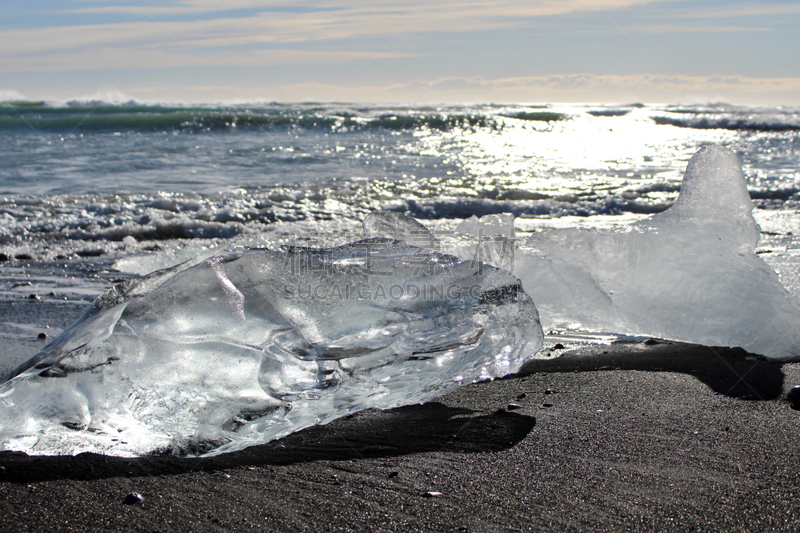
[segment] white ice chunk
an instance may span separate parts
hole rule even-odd
[[[417,220],[403,214],[386,210],[376,210],[366,216],[363,221],[364,235],[367,239],[380,237],[406,241],[408,243],[420,246],[416,241],[421,241],[422,246],[431,246],[432,238],[431,232]]]
[[[456,228],[457,232],[468,234],[478,237],[483,236],[502,236],[511,239],[515,238],[514,220],[514,216],[508,212],[503,214],[498,214],[486,215],[479,218],[474,215],[460,223]]]
[[[733,153],[719,146],[705,146],[690,160],[677,202],[668,210],[624,227],[605,229],[562,229],[537,232],[516,252],[514,270],[538,307],[545,329],[566,328],[652,336],[707,345],[737,347],[775,359],[786,359],[800,356],[800,306],[781,284],[775,272],[754,253],[760,231],[751,214],[752,206],[739,161]]]
[[[16,372],[0,388],[0,448],[36,454],[71,454],[88,451],[114,455],[138,455],[158,451],[193,453],[234,451],[366,408],[388,408],[427,401],[464,383],[514,372],[540,349],[543,337],[535,307],[514,276],[503,270],[388,239],[375,238],[332,249],[243,250],[202,257],[118,286],[98,298],[90,312]],[[403,218],[399,228],[418,227]]]
[[[455,231],[437,234],[436,244],[440,250],[456,255],[465,260],[479,261],[505,269],[512,269],[514,262],[514,252],[517,245],[515,239],[514,218],[513,214],[494,214],[481,217],[472,216],[456,226]]]

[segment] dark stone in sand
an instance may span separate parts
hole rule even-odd
[[[28,254],[22,253],[23,254],[19,254],[15,255],[15,259],[20,260],[30,260],[34,258],[32,256]]]
[[[787,398],[792,408],[796,410],[800,410],[800,386],[795,386],[788,392]]]
[[[38,334],[37,338],[42,340],[47,338],[47,334],[43,332],[42,332]]]
[[[524,393],[520,393],[517,397],[518,401],[520,399],[523,399],[527,397],[527,394],[523,392]]]
[[[10,259],[8,255],[4,253],[0,253],[0,262],[10,261],[8,260]]]
[[[521,406],[517,404],[512,403],[507,406],[507,410],[510,411],[516,410],[521,408]]]
[[[122,503],[126,505],[130,505],[139,504],[143,502],[144,497],[143,499],[142,495],[136,492],[133,492],[126,495],[122,502]]]
[[[388,474],[389,479],[390,478],[393,478],[399,476],[399,472],[395,471],[393,471]]]
[[[554,351],[555,350],[561,350],[565,348],[564,344],[558,343],[553,346]]]
[[[27,298],[31,300],[38,300],[41,298],[36,294],[29,294]]]

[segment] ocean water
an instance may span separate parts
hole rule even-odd
[[[269,246],[285,243],[331,246],[361,237],[359,221],[373,209],[390,209],[413,216],[435,230],[448,230],[472,215],[512,213],[519,237],[545,226],[599,226],[625,223],[668,208],[676,198],[687,161],[703,144],[722,144],[739,154],[762,229],[761,251],[793,291],[800,287],[796,237],[800,231],[800,109],[739,107],[728,105],[493,105],[385,106],[349,104],[267,104],[211,106],[73,101],[69,102],[0,102],[0,260],[5,272],[23,272],[31,262],[67,266],[83,261],[115,265],[116,270],[139,274],[176,263],[210,247],[233,244]],[[19,285],[18,274],[9,275],[0,297],[23,297],[36,289],[43,297],[51,295],[54,284]],[[111,282],[88,283],[85,294],[94,294]]]
[[[69,258],[80,252],[105,255],[148,248],[173,248],[215,239],[254,238],[288,224],[303,222],[313,236],[334,232],[378,208],[397,210],[427,221],[455,220],[492,213],[511,213],[526,221],[580,217],[585,224],[603,223],[603,217],[636,216],[662,211],[676,198],[687,160],[702,144],[720,143],[740,154],[753,200],[760,210],[795,212],[800,198],[800,110],[792,108],[756,108],[721,105],[704,106],[604,105],[536,106],[485,105],[420,107],[387,107],[337,104],[261,105],[226,107],[128,104],[17,102],[0,104],[0,241],[7,256],[40,259]]]

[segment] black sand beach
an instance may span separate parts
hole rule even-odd
[[[799,414],[787,399],[788,390],[800,383],[800,363],[777,364],[734,350],[655,341],[558,348],[561,358],[528,364],[520,374],[505,379],[465,386],[433,403],[384,411],[368,411],[261,446],[213,458],[152,457],[127,459],[84,454],[74,457],[29,457],[19,453],[0,452],[0,531],[487,531],[796,531],[800,529],[800,450],[797,446]],[[85,306],[46,299],[6,302],[1,322],[12,323],[68,325]],[[141,503],[122,503],[131,492],[141,494]]]

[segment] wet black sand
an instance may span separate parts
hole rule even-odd
[[[433,403],[385,411],[368,411],[258,447],[209,459],[162,457],[124,459],[85,454],[74,457],[28,457],[22,454],[0,453],[0,531],[176,531],[788,531],[800,531],[800,414],[786,399],[787,392],[800,382],[800,363],[781,364],[760,360],[741,351],[653,341],[559,348],[560,358],[528,364],[518,376],[463,387]],[[43,298],[3,302],[0,333],[20,339],[0,350],[38,349],[35,332],[49,324],[54,331],[67,326],[87,308],[84,302]],[[140,503],[126,504],[122,501],[134,491],[144,498]]]
[[[762,362],[738,351],[669,343],[626,343],[571,350],[562,359],[528,366],[522,374],[506,379],[464,387],[437,402],[382,412],[369,411],[262,446],[210,459],[166,458],[119,459],[87,454],[71,457],[31,457],[10,453],[0,454],[0,530],[5,531],[747,531],[797,531],[800,527],[800,412],[793,409],[784,394],[800,380],[800,365]],[[140,493],[144,501],[129,506],[122,501],[130,492]]]

